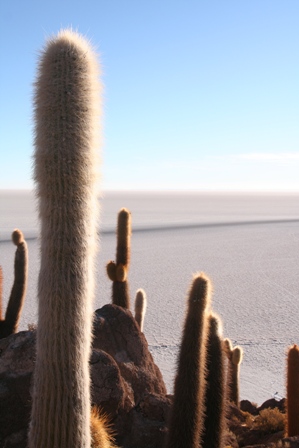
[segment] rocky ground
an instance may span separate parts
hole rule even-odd
[[[145,337],[140,331],[130,312],[114,305],[106,305],[95,312],[93,349],[91,359],[92,399],[94,405],[99,406],[109,417],[115,431],[117,444],[125,448],[161,448],[167,432],[167,422],[172,401],[172,396],[167,394],[165,385],[160,371],[154,362]],[[32,331],[24,331],[0,340],[0,394],[1,398],[0,417],[0,448],[25,448],[27,443],[27,435],[31,405],[32,381],[34,365],[36,332]],[[299,437],[290,439],[284,438],[284,422],[285,402],[271,399],[259,407],[248,401],[242,401],[239,408],[230,404],[227,410],[227,427],[225,433],[224,447],[236,448],[241,447],[299,447]]]

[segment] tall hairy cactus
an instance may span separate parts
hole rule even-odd
[[[129,267],[130,257],[131,222],[131,214],[125,207],[118,212],[117,237],[117,241],[116,262],[112,261],[109,261],[106,267],[108,276],[113,283],[112,286],[112,303],[121,307],[129,309],[130,303],[129,285],[127,280]]]
[[[206,354],[207,325],[206,310],[209,306],[211,289],[210,282],[208,278],[202,273],[195,275],[188,297],[188,308],[184,326],[183,334],[178,362],[174,391],[174,400],[170,419],[168,439],[166,444],[167,448],[197,448],[201,447],[201,436],[203,424],[204,409]]]
[[[291,437],[299,435],[299,347],[295,345],[289,348],[287,358],[287,424],[287,436]]]
[[[2,268],[0,272],[0,290],[1,288],[0,297],[0,338],[4,338],[17,331],[22,309],[24,304],[27,286],[28,268],[28,253],[27,244],[22,233],[19,229],[15,229],[12,234],[12,241],[17,247],[15,254],[14,269],[14,281],[7,307],[5,317],[6,318],[2,319],[2,287],[3,279]]]
[[[207,359],[206,364],[206,386],[204,427],[202,441],[202,448],[220,448],[223,444],[223,438],[225,415],[225,392],[224,355],[222,346],[221,329],[221,319],[216,315],[211,313],[208,317]]]
[[[37,79],[35,85],[35,168],[34,172],[41,224],[41,263],[38,285],[38,301],[37,356],[34,377],[33,403],[29,435],[29,448],[36,448],[91,448],[90,422],[90,387],[89,360],[91,347],[92,307],[94,291],[93,267],[97,238],[96,233],[98,210],[96,185],[97,179],[97,160],[100,86],[97,58],[90,45],[83,37],[70,30],[64,30],[48,41],[40,56]]]
[[[139,327],[141,332],[143,332],[143,327],[144,321],[147,305],[147,299],[145,291],[143,289],[139,289],[136,293],[135,304],[135,319],[138,324]]]

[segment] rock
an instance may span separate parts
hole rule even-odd
[[[130,311],[114,305],[106,305],[95,312],[93,347],[104,351],[110,355],[116,362],[120,370],[122,377],[133,391],[134,395],[135,404],[138,404],[146,394],[161,394],[165,395],[167,393],[165,384],[161,372],[154,362],[151,354],[148,349],[148,344],[143,333],[141,333],[137,324]]]
[[[27,436],[28,426],[31,409],[31,400],[30,389],[34,364],[35,354],[35,332],[21,332],[0,340],[0,398],[1,402],[0,413],[0,446],[19,448],[27,446]]]
[[[128,432],[123,437],[120,444],[124,447],[137,448],[143,447],[150,448],[160,448],[164,446],[164,442],[167,432],[167,428],[166,424],[170,411],[172,400],[166,396],[154,394],[146,394],[138,406],[137,406],[132,409],[129,415],[130,421],[127,427]]]
[[[125,447],[151,448],[161,446],[166,429],[166,419],[169,411],[171,400],[166,394],[166,388],[160,370],[155,364],[149,351],[147,342],[130,312],[114,305],[107,305],[95,312],[93,349],[90,361],[91,371],[92,402],[105,411],[108,415],[117,433],[117,442]],[[27,444],[27,437],[31,408],[31,394],[35,355],[36,335],[35,331],[19,332],[0,341],[0,448],[25,448]]]
[[[226,409],[226,416],[228,421],[231,422],[244,423],[246,420],[246,416],[244,416],[243,412],[234,404],[230,402],[229,402]]]
[[[111,356],[101,350],[93,349],[90,362],[91,366],[91,376],[92,388],[91,393],[92,399],[92,403],[102,408],[112,421],[115,418],[120,410],[125,410],[127,413],[134,405],[133,391],[128,389],[121,376],[121,374],[117,364]]]
[[[278,408],[281,412],[285,412],[286,401],[285,398],[283,398],[279,401],[278,401],[273,398],[267,400],[258,408],[258,412],[259,412],[264,409],[271,408],[271,409]]]
[[[283,431],[280,431],[276,433],[272,434],[266,434],[262,431],[258,429],[250,429],[248,430],[242,434],[242,438],[237,436],[239,443],[240,448],[245,447],[249,448],[250,446],[263,445],[267,446],[277,442],[281,440],[283,436]]]
[[[259,411],[256,405],[252,403],[248,400],[241,400],[240,405],[240,409],[245,412],[248,412],[253,415],[258,415]]]
[[[150,420],[154,420],[164,422],[168,420],[170,409],[172,404],[173,398],[172,396],[166,396],[154,394],[146,394],[143,399],[140,403],[138,407],[140,411],[144,417]]]

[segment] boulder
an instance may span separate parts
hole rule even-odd
[[[93,347],[104,351],[110,355],[116,362],[120,370],[122,377],[127,384],[128,388],[132,389],[134,396],[135,404],[138,404],[146,394],[161,394],[165,395],[167,393],[165,384],[161,372],[154,362],[151,354],[148,349],[148,344],[144,335],[140,330],[130,311],[114,305],[106,305],[95,312]]]
[[[166,423],[169,416],[172,400],[169,396],[153,394],[146,394],[140,402],[139,405],[134,407],[129,414],[129,423],[127,426],[127,432],[120,441],[120,445],[124,447],[137,448],[143,447],[150,448],[159,448],[163,447],[167,431]]]
[[[166,395],[166,388],[160,370],[155,364],[149,351],[147,342],[130,311],[126,310],[115,305],[107,305],[95,312],[93,349],[90,361],[91,369],[91,391],[92,403],[100,408],[108,415],[117,435],[117,442],[124,447],[153,448],[161,446],[166,429],[166,419],[169,411],[171,400]],[[0,448],[25,448],[27,444],[27,435],[31,409],[31,398],[35,355],[36,337],[35,331],[24,331],[0,340]]]
[[[284,398],[280,399],[282,400],[277,400],[274,398],[273,398],[266,400],[258,409],[258,413],[263,410],[268,408],[275,409],[273,408],[278,408],[280,412],[283,412],[283,414],[286,410],[286,399]]]
[[[0,400],[1,404],[0,411],[0,447],[10,447],[21,448],[26,446],[28,425],[31,409],[31,399],[30,390],[34,365],[35,351],[35,332],[27,331],[29,332],[21,332],[0,340]]]
[[[248,412],[253,415],[258,415],[259,413],[258,406],[252,403],[248,400],[241,400],[240,403],[240,409],[245,412]]]

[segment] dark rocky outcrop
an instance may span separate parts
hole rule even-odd
[[[161,445],[166,429],[166,417],[169,410],[171,399],[166,397],[166,388],[160,370],[155,364],[149,351],[147,342],[130,312],[115,305],[107,305],[95,312],[93,349],[91,359],[92,401],[108,415],[115,429],[118,443],[125,447],[157,447]],[[27,434],[31,408],[31,387],[34,367],[36,335],[35,331],[24,331],[0,340],[0,448],[25,448],[27,443]]]
[[[115,305],[107,305],[95,312],[93,348],[90,360],[93,404],[97,405],[108,415],[117,436],[117,444],[125,448],[161,448],[167,432],[167,423],[173,396],[167,395],[165,385],[160,370],[155,364],[149,351],[147,342],[130,312]],[[28,427],[31,408],[31,387],[34,367],[36,334],[33,330],[12,335],[0,341],[0,448],[26,448]],[[247,447],[264,448],[277,448],[277,441],[282,441],[282,447],[287,446],[283,443],[288,441],[290,448],[299,448],[299,437],[284,439],[283,432],[266,433],[247,424],[248,417],[256,418],[260,411],[267,408],[278,408],[281,412],[285,412],[285,400],[277,401],[271,398],[259,407],[246,400],[241,401],[240,408],[230,403],[227,407],[227,428],[224,438],[224,446],[235,448]]]

